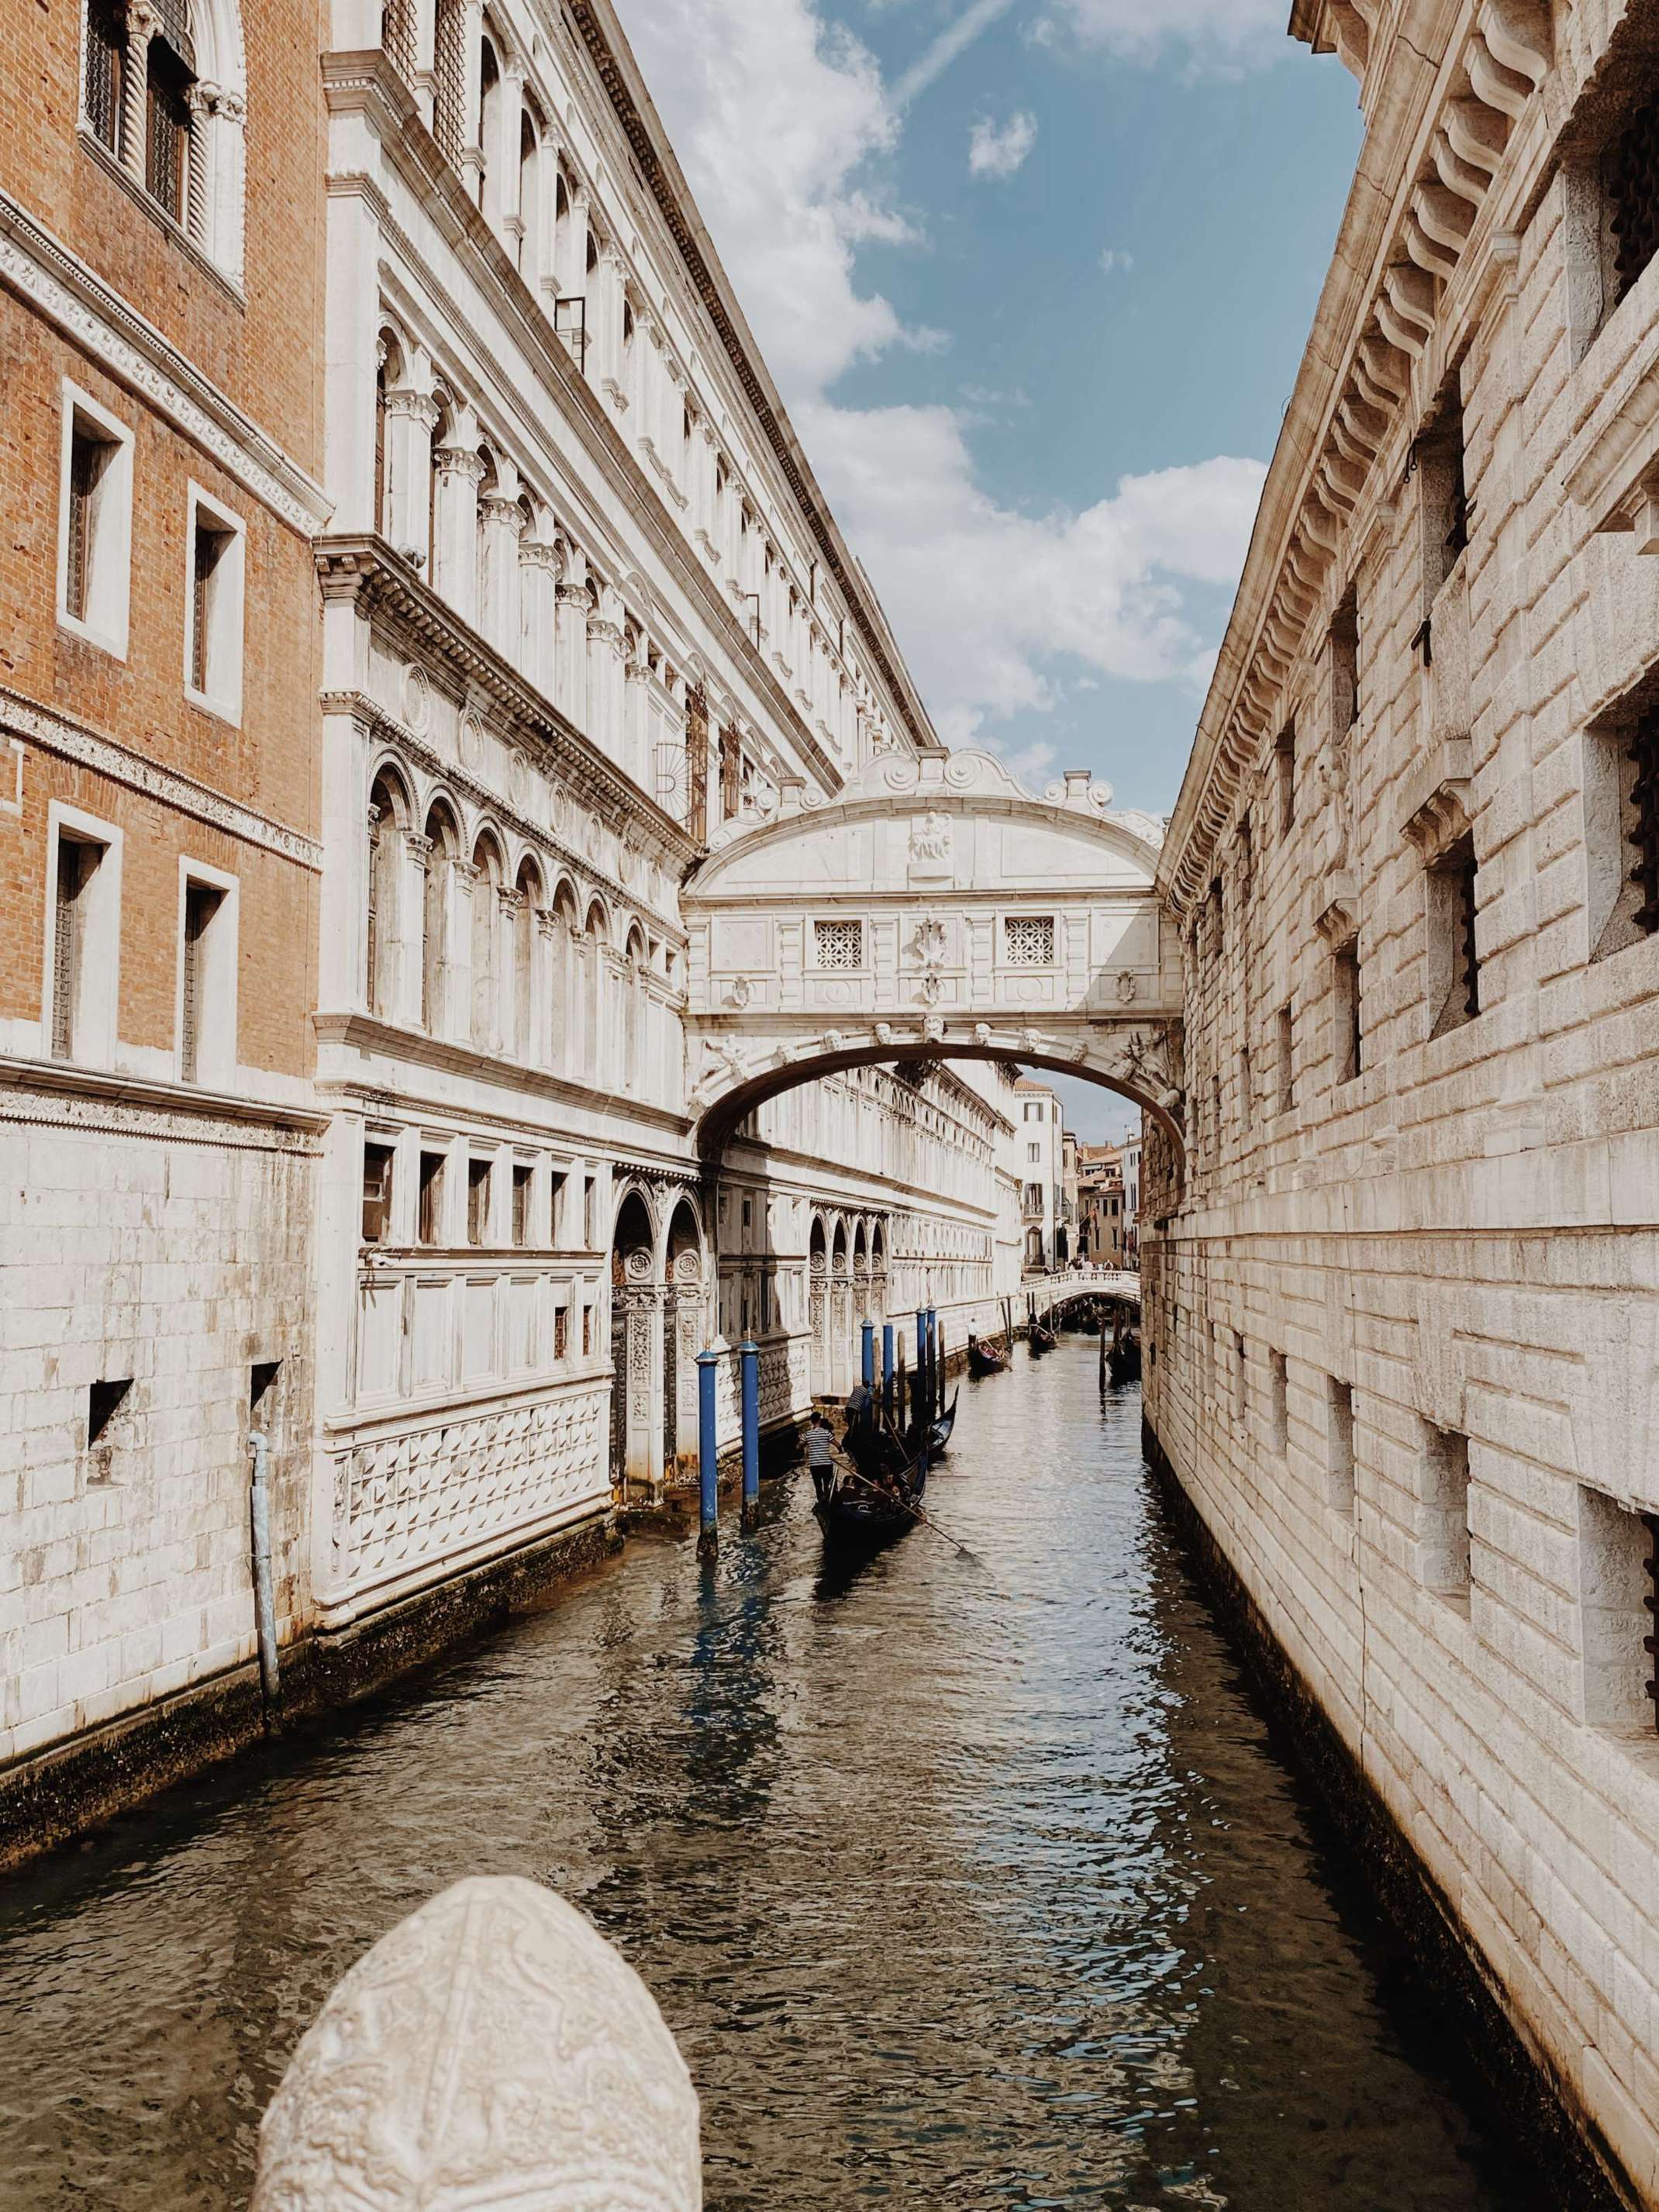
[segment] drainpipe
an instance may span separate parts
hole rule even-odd
[[[252,1575],[256,1611],[256,1625],[262,1690],[268,1715],[277,1706],[280,1691],[270,1526],[271,1521],[269,1471],[270,1439],[259,1430],[252,1430],[247,1441],[251,1461],[250,1515]]]

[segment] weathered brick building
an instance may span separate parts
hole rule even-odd
[[[1659,1362],[1659,1103],[1652,1073],[1659,1017],[1659,10],[1640,0],[1297,0],[1295,34],[1340,57],[1360,79],[1365,145],[1159,876],[1188,944],[1188,1164],[1179,1187],[1164,1141],[1149,1135],[1145,1237],[1150,1425],[1257,1618],[1361,1775],[1366,1799],[1426,1870],[1439,1924],[1637,2200],[1659,2203],[1659,1755],[1654,1704]]]
[[[316,1126],[308,1107],[318,882],[317,625],[310,538],[323,519],[316,339],[322,296],[321,107],[314,0],[170,0],[76,5],[8,9],[0,39],[6,81],[31,111],[0,152],[0,505],[7,527],[0,565],[0,1283],[6,1329],[0,1420],[0,1760],[16,1758],[223,1669],[247,1647],[247,1428],[258,1422],[276,1444],[282,1613],[303,1605],[297,1537],[307,1401],[308,1227]]]

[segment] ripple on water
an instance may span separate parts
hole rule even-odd
[[[1332,1867],[1172,1540],[1139,1459],[1138,1393],[1097,1394],[1093,1348],[1067,1342],[1038,1368],[964,1387],[955,1448],[929,1491],[932,1511],[975,1559],[921,1530],[853,1577],[827,1577],[800,1483],[706,1576],[684,1546],[649,1540],[454,1662],[299,1744],[240,1763],[0,1888],[0,2202],[9,2212],[83,2206],[146,2212],[219,2212],[246,2202],[258,2120],[299,2033],[361,1950],[442,1884],[470,1872],[529,1873],[577,1900],[641,1970],[679,2039],[701,2089],[710,2212],[836,2212],[862,2203],[957,2208],[1091,2207],[1484,2212],[1546,2204],[1439,2081],[1419,2007],[1390,1993],[1361,1912],[1332,1887]]]

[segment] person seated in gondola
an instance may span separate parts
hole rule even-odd
[[[819,1504],[827,1504],[835,1486],[836,1474],[834,1457],[835,1438],[821,1411],[814,1409],[811,1415],[805,1439],[807,1466],[811,1475]]]

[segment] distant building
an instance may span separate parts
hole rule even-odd
[[[1045,1273],[1056,1264],[1058,1233],[1064,1224],[1061,1220],[1065,1136],[1060,1100],[1048,1085],[1023,1076],[1012,1087],[1016,1154],[1020,1176],[1024,1271]]]

